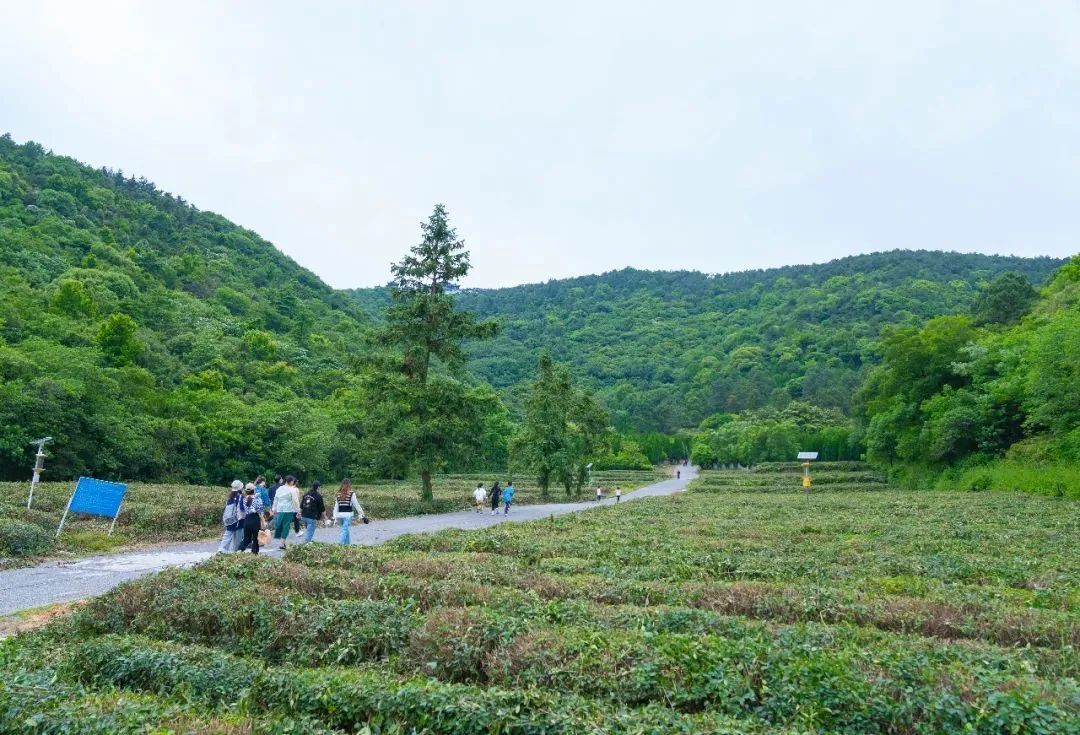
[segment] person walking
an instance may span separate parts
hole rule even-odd
[[[491,506],[491,515],[496,515],[501,497],[502,490],[498,481],[495,481],[492,486],[489,497]]]
[[[595,500],[596,502],[600,502],[603,496],[603,492],[601,488],[602,487],[597,486],[596,491],[596,495]]]
[[[268,495],[271,505],[272,505],[275,499],[277,490],[284,485],[282,475],[275,475],[274,483],[268,488]]]
[[[351,479],[345,478],[342,483],[336,496],[334,516],[341,528],[340,535],[340,543],[348,546],[351,542],[350,529],[354,516],[354,511],[358,513],[363,523],[368,524],[369,520],[360,504],[351,484]]]
[[[622,502],[621,501],[622,492],[620,486],[617,486],[615,491],[615,495],[616,503]]]
[[[482,513],[487,496],[487,494],[483,487],[482,483],[478,483],[473,493],[475,512],[478,513]]]
[[[274,538],[281,541],[280,549],[286,549],[286,541],[292,524],[300,505],[299,493],[296,484],[296,478],[291,475],[285,478],[285,484],[281,485],[273,494],[274,528]]]
[[[313,539],[318,521],[325,516],[326,510],[324,499],[319,491],[320,483],[316,481],[300,501],[300,512],[305,528],[304,544],[310,543]]]
[[[509,481],[502,493],[502,500],[505,506],[504,515],[508,515],[514,497],[515,491],[512,481]]]
[[[242,518],[240,511],[240,496],[244,484],[238,480],[234,480],[225,504],[222,519],[224,530],[222,540],[219,546],[218,553],[225,553],[235,550],[242,540],[242,528],[241,524]]]
[[[682,478],[681,477],[681,470],[678,470],[677,468],[676,477],[678,479]]]
[[[250,547],[253,554],[259,554],[259,533],[262,529],[262,519],[261,515],[263,507],[261,499],[257,492],[257,486],[253,483],[249,483],[245,488],[244,495],[241,502],[243,539],[237,550],[241,553]]]
[[[254,480],[255,491],[259,499],[264,510],[268,510],[272,503],[272,498],[271,498],[266,484],[266,480],[264,476],[260,474]]]

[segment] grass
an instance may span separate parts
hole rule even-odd
[[[27,511],[25,506],[28,483],[0,483],[0,564],[46,556],[105,552],[132,545],[195,540],[212,537],[220,533],[223,505],[228,492],[227,488],[199,486],[131,483],[128,489],[113,536],[108,536],[109,519],[70,514],[61,538],[54,543],[53,536],[75,483],[41,483],[35,491],[33,507]],[[428,504],[420,500],[417,481],[381,481],[354,486],[365,510],[372,518],[390,518],[455,511],[471,506],[473,489],[479,481],[488,488],[496,477],[506,480],[500,472],[435,476],[434,481],[434,500]],[[667,468],[643,471],[613,470],[593,473],[593,484],[612,489],[618,484],[625,490],[654,482],[666,476]],[[538,487],[528,478],[515,482],[517,504],[542,503]],[[551,488],[550,501],[564,502],[568,499],[562,488]],[[575,501],[593,499],[594,486],[569,499]],[[324,495],[328,497],[336,487],[324,487]]]
[[[506,733],[1076,733],[1080,715],[1080,551],[1080,505],[1071,500],[1016,493],[904,492],[864,478],[823,484],[809,495],[776,481],[788,468],[766,468],[760,473],[706,473],[691,492],[530,523],[402,537],[380,547],[303,546],[290,549],[284,560],[227,554],[193,569],[173,570],[122,586],[58,621],[0,645],[0,732],[152,732],[182,724],[192,732],[234,732],[236,712],[249,714],[249,732]],[[767,479],[756,491],[737,481],[750,474]]]

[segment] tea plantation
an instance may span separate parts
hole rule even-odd
[[[33,507],[28,510],[26,504],[29,483],[0,483],[0,568],[40,556],[102,552],[129,545],[211,538],[220,534],[222,510],[228,489],[193,485],[133,484],[129,486],[114,534],[108,537],[109,519],[75,514],[69,516],[60,540],[54,539],[55,530],[75,483],[41,483],[35,492]],[[375,519],[457,511],[472,505],[472,489],[481,481],[487,489],[496,478],[505,483],[504,472],[440,475],[434,478],[434,502],[423,502],[416,495],[417,482],[388,480],[354,485],[365,511]],[[625,490],[658,481],[666,476],[666,470],[609,470],[592,473],[593,484],[612,489],[618,484]],[[516,503],[525,504],[542,502],[539,489],[529,478],[516,482]],[[561,488],[552,488],[551,501],[592,500],[593,488],[583,488],[580,494],[568,499]],[[327,498],[337,487],[333,485],[322,488]]]
[[[529,523],[406,537],[375,548],[313,545],[290,548],[284,559],[231,555],[127,584],[39,631],[0,643],[0,733],[425,733],[549,735],[555,733],[1080,733],[1080,503],[1068,499],[1004,493],[897,492],[860,466],[821,466],[810,494],[803,495],[796,469],[786,466],[704,474],[690,492]]]

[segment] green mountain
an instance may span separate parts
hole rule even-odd
[[[352,300],[333,290],[254,233],[119,171],[97,170],[48,152],[36,143],[19,144],[0,136],[0,305],[0,478],[24,478],[28,471],[27,441],[53,435],[52,478],[87,472],[107,476],[215,480],[267,468],[272,457],[298,469],[329,466],[339,424],[333,417],[331,396],[347,384],[353,359],[364,343],[365,319]]]
[[[710,414],[782,405],[794,398],[850,413],[853,396],[867,366],[878,361],[878,340],[885,326],[917,325],[934,316],[970,311],[981,287],[1001,273],[1015,270],[1038,285],[1064,261],[1048,258],[1028,258],[922,251],[893,251],[845,258],[823,264],[741,272],[714,276],[692,271],[656,272],[627,269],[598,275],[499,289],[463,290],[460,296],[463,305],[504,322],[502,335],[473,349],[469,369],[501,391],[512,406],[521,386],[534,372],[537,352],[544,347],[598,392],[622,429],[669,431],[695,425]],[[380,288],[355,291],[357,299],[371,310],[388,298]]]
[[[370,335],[388,298],[384,289],[336,292],[254,233],[121,172],[95,168],[0,136],[0,459],[0,480],[25,478],[30,464],[29,440],[52,435],[51,477],[58,479],[84,473],[107,477],[219,481],[279,467],[322,477],[372,472],[374,443],[362,435],[360,418],[371,405],[356,375],[373,346]],[[624,271],[512,288],[460,291],[461,305],[503,321],[503,334],[470,350],[471,372],[500,391],[513,416],[544,347],[600,395],[620,429],[666,431],[693,426],[714,412],[786,405],[792,398],[847,412],[867,366],[879,363],[879,336],[888,324],[919,326],[931,317],[970,310],[983,283],[1008,270],[1039,284],[1060,260],[899,251],[842,259],[831,263],[713,276],[695,272]],[[493,431],[491,441],[506,442],[506,431]]]

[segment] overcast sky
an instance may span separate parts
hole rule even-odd
[[[419,239],[419,222],[441,200],[472,251],[474,270],[466,285],[497,286],[630,267],[718,272],[809,262],[897,247],[1065,256],[1080,250],[1080,6],[1071,0],[1010,2],[535,2],[58,2],[0,0],[0,130],[94,165],[120,168],[258,232],[337,288],[386,283],[390,264]]]

